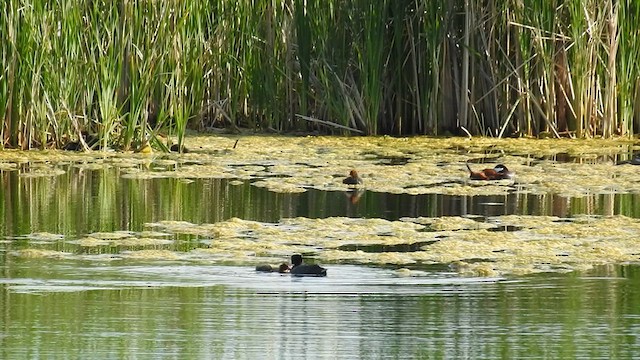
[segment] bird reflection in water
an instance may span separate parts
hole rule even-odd
[[[357,204],[360,200],[365,191],[361,188],[355,188],[345,191],[345,193],[344,193],[346,197],[351,204]]]

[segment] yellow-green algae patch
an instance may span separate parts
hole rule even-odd
[[[495,228],[494,224],[479,222],[469,218],[450,216],[452,217],[429,218],[422,217],[414,220],[405,218],[404,220],[414,222],[421,224],[428,224],[431,229],[439,231],[450,230],[461,230],[466,229],[471,230],[480,229]]]
[[[118,231],[114,232],[97,232],[86,235],[91,238],[107,240],[112,240],[128,238],[132,236],[132,233],[127,231]]]
[[[549,216],[510,216],[492,217],[481,221],[463,217],[417,218],[404,218],[398,221],[339,217],[312,219],[300,217],[283,219],[276,223],[266,223],[235,218],[211,224],[197,224],[181,221],[165,221],[146,224],[146,235],[164,235],[159,238],[132,235],[126,231],[93,233],[78,240],[65,241],[66,246],[92,247],[107,245],[112,258],[160,261],[166,260],[234,263],[238,264],[275,263],[286,261],[292,253],[304,253],[322,263],[361,264],[419,270],[424,266],[443,265],[463,275],[478,276],[518,275],[542,272],[562,272],[589,269],[598,265],[640,263],[640,241],[636,238],[640,231],[640,220],[621,216],[561,218]],[[62,252],[46,249],[23,249],[9,253],[15,256],[26,258],[76,258],[89,259],[91,255],[76,255],[72,249]],[[175,240],[168,238],[167,234],[174,238],[195,236],[182,251],[177,251]],[[516,231],[499,231],[504,228],[512,228]],[[53,242],[39,245],[52,246]]]
[[[39,168],[35,168],[20,173],[19,176],[27,178],[44,177],[52,177],[59,176],[65,174],[64,170],[52,167],[41,167]]]
[[[64,239],[64,235],[58,234],[54,234],[46,232],[36,232],[38,233],[33,233],[22,236],[26,239],[28,239],[34,241],[49,242],[58,241]]]
[[[55,166],[61,164],[74,164],[81,169],[120,168],[122,177],[136,179],[173,178],[183,179],[220,178],[251,180],[255,186],[263,187],[275,192],[303,192],[308,189],[333,190],[348,189],[341,181],[351,169],[357,169],[364,180],[364,187],[371,191],[402,194],[499,195],[515,192],[541,194],[553,193],[573,197],[596,193],[640,192],[636,166],[615,164],[614,159],[622,159],[637,148],[634,140],[620,139],[592,139],[588,140],[550,139],[431,138],[427,137],[398,138],[388,137],[347,137],[311,136],[297,137],[275,136],[188,136],[184,142],[190,152],[186,154],[111,152],[96,151],[84,153],[56,151],[21,151],[9,150],[0,152],[0,164],[13,168],[18,164],[40,164],[17,170],[24,177],[57,176],[65,170]],[[516,173],[515,179],[490,182],[468,181],[467,160],[477,170],[503,163]],[[570,162],[556,161],[559,156],[568,157]]]
[[[502,194],[514,191],[537,193],[553,192],[576,196],[597,192],[626,191],[631,187],[636,190],[638,186],[633,174],[627,172],[629,166],[614,166],[612,161],[594,171],[589,169],[592,163],[578,164],[565,164],[539,158],[561,154],[591,158],[629,152],[632,142],[625,140],[570,140],[476,139],[456,138],[440,139],[421,137],[409,138],[373,137],[344,138],[336,137],[290,137],[251,136],[238,138],[238,146],[226,153],[223,159],[216,155],[216,164],[231,166],[239,178],[263,176],[262,167],[266,165],[271,176],[254,183],[276,192],[299,192],[311,188],[323,190],[344,187],[340,180],[353,168],[358,169],[368,190],[381,192],[417,194],[435,193],[457,195]],[[515,181],[483,182],[467,181],[468,173],[464,163],[468,160],[477,160],[488,163],[491,167],[500,161],[517,173]],[[203,150],[229,147],[230,139],[223,137],[196,137],[188,138],[187,146],[198,144]],[[384,159],[402,159],[398,165],[389,166],[389,162]],[[610,186],[614,178],[623,184],[616,189]],[[472,164],[477,170],[486,166],[481,164]],[[583,170],[576,173],[574,166]],[[238,166],[246,167],[240,172]]]
[[[170,239],[163,239],[144,237],[119,237],[117,234],[113,237],[96,238],[91,236],[81,238],[81,239],[69,241],[66,243],[78,245],[82,247],[118,246],[125,247],[146,247],[159,246],[172,244],[175,242]]]
[[[164,237],[168,237],[172,236],[172,234],[164,232],[152,231],[143,231],[137,234],[142,237],[153,238]]]
[[[73,254],[65,252],[51,250],[41,249],[23,249],[17,250],[12,252],[11,254],[18,257],[35,259],[46,258],[62,259],[63,258],[70,258]]]
[[[122,253],[121,255],[123,258],[139,260],[176,260],[180,259],[178,253],[172,251],[166,250],[148,250],[131,251],[127,251]]]
[[[542,194],[551,192],[571,196],[601,193],[640,191],[640,186],[630,166],[617,166],[611,161],[599,164],[585,160],[581,163],[560,163],[546,157],[562,154],[590,159],[630,152],[633,142],[625,140],[566,140],[484,139],[450,138],[444,139],[421,137],[410,138],[370,137],[345,138],[341,137],[290,137],[254,136],[234,137],[194,136],[187,139],[187,146],[201,152],[198,164],[182,165],[178,173],[140,169],[134,176],[141,178],[166,177],[199,178],[203,177],[253,179],[253,185],[266,188],[275,192],[303,192],[311,188],[321,190],[336,190],[347,189],[341,181],[351,169],[357,169],[365,182],[364,186],[371,191],[404,194],[429,194],[470,195],[503,194],[517,192]],[[465,161],[481,161],[487,164],[472,164],[473,168],[480,169],[503,163],[516,173],[516,179],[491,182],[469,181]],[[230,148],[237,138],[238,147]],[[388,159],[400,159],[395,166],[392,161]],[[228,149],[223,153],[215,152],[219,149]]]
[[[16,170],[18,166],[17,167],[17,163],[0,162],[0,170],[6,171],[11,170]]]
[[[78,239],[65,241],[69,244],[77,245],[84,248],[111,246],[134,248],[145,247],[154,247],[173,244],[175,241],[171,238],[173,234],[164,232],[154,231],[144,231],[136,233],[129,231],[116,231],[112,232],[95,232]]]
[[[110,244],[110,241],[102,239],[98,239],[93,237],[84,237],[77,240],[74,240],[68,241],[68,243],[78,245],[82,247],[92,247],[105,246]]]
[[[376,219],[356,219],[339,217],[324,219],[292,218],[273,224],[235,219],[214,224],[190,225],[189,232],[211,237],[210,247],[199,252],[227,258],[237,256],[244,261],[251,256],[273,259],[296,252],[310,253],[321,261],[329,262],[403,266],[412,265],[446,264],[462,274],[487,276],[587,269],[596,265],[640,262],[640,244],[635,234],[640,233],[640,220],[620,216],[578,219],[577,223],[550,217],[526,216],[507,216],[493,218],[475,226],[466,219],[457,217],[395,221]],[[187,225],[182,222],[178,228],[169,223],[156,223],[149,226],[161,227],[163,231],[181,233]],[[423,244],[420,248],[409,251],[393,250],[402,245]],[[489,231],[501,226],[515,226],[523,228],[517,231]],[[589,221],[588,231],[583,230],[578,223]],[[442,226],[448,222],[452,226]]]

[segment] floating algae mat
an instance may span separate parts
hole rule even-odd
[[[640,262],[640,241],[636,238],[640,230],[640,220],[622,216],[604,217],[579,217],[567,219],[549,216],[511,216],[492,217],[481,221],[458,217],[424,218],[405,218],[399,221],[337,217],[322,219],[295,218],[283,219],[277,223],[265,223],[234,218],[213,224],[194,224],[182,221],[164,221],[146,224],[150,234],[162,234],[163,240],[151,241],[133,234],[126,236],[121,232],[93,234],[92,238],[113,244],[126,240],[115,253],[111,247],[109,260],[185,261],[253,265],[258,263],[286,261],[291,253],[302,253],[323,263],[357,264],[417,269],[439,265],[468,276],[518,275],[541,272],[561,272],[590,269],[598,265]],[[104,260],[104,256],[85,251],[87,247],[105,246],[105,243],[70,240],[66,243],[77,246],[64,251],[54,251],[42,246],[13,251],[11,255],[27,258],[44,257],[58,259]],[[167,244],[167,234],[173,234],[175,239],[185,235],[195,235],[191,245],[179,250],[173,245]],[[518,230],[512,231],[492,231],[506,227]]]
[[[640,261],[640,242],[636,237],[640,230],[640,220],[621,216],[566,219],[536,216],[502,216],[488,219],[485,223],[459,217],[429,218],[406,218],[401,221],[390,221],[378,219],[358,219],[338,217],[322,219],[295,218],[282,220],[277,224],[263,223],[234,219],[216,224],[192,225],[185,227],[185,223],[162,222],[148,225],[166,232],[193,232],[194,228],[201,228],[210,234],[209,247],[196,252],[227,253],[241,253],[248,257],[283,259],[283,255],[298,252],[310,254],[321,262],[355,263],[373,265],[413,266],[445,264],[465,275],[480,275],[487,276],[554,271],[587,270],[597,265]],[[408,245],[417,243],[427,244],[417,249],[409,247],[412,251],[382,251],[378,252],[359,250],[376,246],[384,250],[386,246]],[[510,225],[521,230],[511,232],[495,232],[489,230]],[[349,244],[351,250],[342,250]]]
[[[170,178],[185,184],[202,178],[231,179],[279,193],[305,192],[311,189],[322,191],[343,191],[348,188],[341,182],[351,169],[358,169],[367,191],[400,194],[440,194],[462,196],[514,194],[549,194],[569,198],[595,194],[640,193],[639,166],[615,164],[626,159],[638,148],[632,140],[559,140],[357,137],[195,136],[187,138],[186,145],[190,152],[185,154],[93,152],[82,153],[55,151],[0,151],[0,171],[18,174],[17,183],[37,184],[34,178],[43,178],[43,183],[72,169],[80,174],[115,168],[114,175],[138,181],[122,183],[133,188],[149,179]],[[235,218],[213,223],[198,224],[194,223],[218,220],[161,221],[172,217],[145,219],[145,229],[124,229],[110,232],[118,225],[105,218],[106,226],[73,236],[55,234],[56,230],[44,228],[13,238],[16,243],[7,254],[26,259],[41,258],[96,261],[191,261],[218,264],[254,265],[263,262],[279,263],[297,251],[324,263],[358,264],[422,270],[434,266],[445,266],[462,274],[486,276],[581,270],[602,264],[637,263],[640,259],[639,220],[622,216],[561,218],[529,215],[487,217],[485,212],[473,217],[404,218],[399,221],[376,219],[334,217],[322,219],[288,218],[268,223]],[[475,170],[504,163],[517,174],[515,180],[480,182],[468,181],[467,161]],[[120,189],[115,184],[99,188],[102,193],[111,196]],[[225,206],[224,199],[211,199],[211,206]]]
[[[351,169],[357,169],[364,180],[366,189],[370,191],[401,194],[496,195],[509,193],[558,194],[569,197],[608,193],[640,192],[636,166],[615,164],[617,160],[626,159],[636,148],[631,140],[584,140],[556,139],[549,140],[441,138],[343,137],[221,136],[191,136],[186,139],[186,145],[190,152],[185,154],[168,154],[160,153],[144,154],[105,152],[78,153],[57,151],[0,151],[0,163],[6,171],[19,171],[22,177],[49,177],[59,175],[67,164],[83,169],[120,167],[122,177],[135,179],[176,178],[188,180],[203,178],[222,178],[248,180],[254,185],[275,192],[289,193],[304,192],[308,189],[327,190],[345,190],[341,181]],[[468,181],[467,160],[476,169],[493,166],[502,163],[517,173],[515,179],[490,182]],[[557,161],[562,158],[572,161]]]
[[[556,140],[437,138],[417,137],[410,138],[372,137],[299,137],[289,138],[256,136],[240,138],[236,148],[224,153],[214,164],[224,168],[208,169],[205,164],[194,164],[182,169],[181,174],[195,173],[202,177],[210,171],[217,176],[222,173],[245,179],[257,179],[252,183],[278,192],[300,192],[310,188],[321,190],[345,189],[341,181],[351,169],[357,169],[364,180],[368,191],[403,194],[490,195],[518,192],[539,194],[555,193],[567,196],[581,196],[595,193],[640,192],[640,183],[637,179],[637,169],[633,166],[619,166],[614,164],[618,154],[627,154],[633,151],[633,142],[618,140]],[[504,180],[486,183],[467,181],[466,161],[488,163],[471,165],[479,170],[502,162],[517,174],[515,181]],[[225,138],[193,137],[187,143],[197,151],[219,154],[230,141]],[[553,156],[560,154],[580,161],[568,163],[556,161]]]

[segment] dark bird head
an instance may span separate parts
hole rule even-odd
[[[509,171],[506,166],[502,164],[499,164],[494,167],[494,170],[499,173],[504,173],[509,172]]]
[[[293,266],[294,267],[302,264],[302,255],[300,254],[295,254],[291,256],[291,262]]]
[[[515,176],[514,172],[510,171],[506,166],[502,164],[499,164],[494,167],[494,171],[498,174],[500,179],[511,179]]]

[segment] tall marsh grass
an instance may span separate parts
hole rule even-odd
[[[0,110],[2,147],[59,148],[70,142],[80,142],[83,147],[131,149],[150,143],[167,149],[175,137],[180,148],[187,128],[206,130],[213,127],[248,128],[258,131],[317,131],[330,133],[395,134],[477,134],[487,136],[564,136],[587,137],[637,134],[640,123],[640,31],[636,21],[640,16],[640,3],[629,0],[498,0],[491,2],[476,0],[377,0],[279,0],[186,0],[182,1],[118,0],[8,0],[0,3]],[[89,143],[88,134],[98,140]]]

